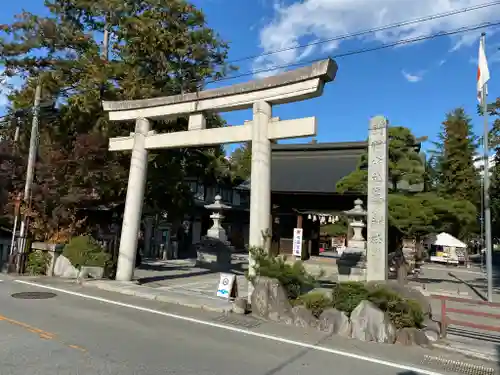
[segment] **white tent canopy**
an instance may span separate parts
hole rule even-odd
[[[426,243],[430,245],[440,246],[447,247],[463,248],[467,248],[467,245],[453,236],[447,233],[443,232],[439,234],[431,236],[426,240]]]

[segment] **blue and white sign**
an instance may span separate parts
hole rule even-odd
[[[220,279],[216,295],[219,297],[226,298],[228,299],[232,297],[236,297],[237,296],[236,287],[236,279],[234,274],[225,273],[221,273],[220,275]],[[234,289],[234,293],[232,293],[233,291],[233,287]]]
[[[302,249],[303,229],[301,228],[294,228],[293,241],[293,245],[292,252],[293,256],[297,257],[301,257],[302,255]]]

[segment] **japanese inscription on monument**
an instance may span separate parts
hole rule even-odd
[[[385,280],[387,277],[387,263],[388,215],[387,202],[388,180],[388,136],[387,132],[388,124],[388,120],[384,117],[378,116],[370,119],[368,158],[369,158],[368,169],[368,190],[367,251],[367,281],[380,280]]]

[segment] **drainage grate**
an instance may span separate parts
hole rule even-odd
[[[19,292],[21,293],[17,293],[10,295],[14,298],[21,299],[48,299],[56,297],[56,293],[46,292]]]
[[[238,317],[230,315],[226,315],[224,314],[212,319],[215,321],[221,323],[223,323],[235,326],[249,329],[258,327],[262,323],[258,320],[253,318],[247,317]]]
[[[428,365],[433,365],[439,367],[439,368],[448,372],[453,372],[468,375],[495,375],[495,369],[481,365],[477,365],[454,360],[447,359],[425,355],[424,359],[421,364]]]

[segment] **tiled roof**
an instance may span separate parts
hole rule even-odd
[[[367,142],[342,142],[336,143],[296,144],[273,144],[272,153],[271,187],[273,192],[289,192],[332,193],[336,191],[336,185],[338,181],[356,169],[357,164],[361,155],[366,152]],[[247,181],[239,186],[240,189],[249,189],[251,180]]]

